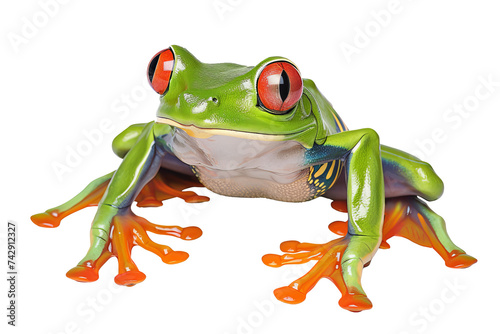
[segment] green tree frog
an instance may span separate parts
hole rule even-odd
[[[74,280],[86,282],[98,280],[98,270],[112,255],[118,258],[119,272],[115,279],[116,284],[131,286],[146,279],[131,258],[131,247],[138,245],[158,255],[166,263],[177,263],[187,259],[188,254],[154,242],[147,236],[150,232],[192,240],[202,235],[198,227],[163,226],[154,224],[132,213],[131,206],[135,200],[139,207],[161,206],[163,200],[178,196],[189,203],[208,201],[207,197],[183,189],[203,186],[218,194],[236,197],[258,197],[289,202],[304,202],[321,196],[333,200],[332,207],[348,214],[347,222],[332,222],[328,228],[342,237],[321,245],[288,240],[280,245],[284,255],[268,254],[263,256],[262,261],[270,267],[318,261],[309,272],[289,285],[275,290],[275,296],[285,303],[301,303],[320,278],[326,277],[334,282],[342,294],[339,305],[350,311],[368,310],[372,305],[361,285],[362,269],[370,263],[378,248],[388,248],[387,238],[397,235],[405,237],[422,246],[433,247],[449,267],[468,267],[477,261],[452,242],[446,231],[444,220],[430,209],[425,202],[438,199],[443,191],[443,184],[430,165],[405,152],[380,144],[378,134],[371,129],[348,130],[341,118],[311,80],[302,78],[297,66],[284,57],[270,57],[253,66],[243,66],[231,63],[206,64],[201,62],[185,49],[178,46],[172,46],[155,55],[149,63],[147,74],[151,86],[161,97],[155,120],[149,123],[132,125],[113,140],[113,151],[123,160],[118,169],[93,181],[80,193],[64,204],[31,217],[33,222],[42,227],[56,227],[64,217],[87,206],[97,205],[98,209],[91,227],[91,244],[86,256],[66,275]]]

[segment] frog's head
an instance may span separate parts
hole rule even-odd
[[[224,135],[243,138],[272,141],[295,140],[308,148],[313,145],[317,135],[317,122],[313,112],[311,98],[304,93],[303,81],[297,68],[290,60],[280,57],[269,57],[253,67],[245,66],[229,63],[207,64],[201,62],[185,49],[178,46],[172,46],[155,55],[148,65],[148,75],[149,81],[154,90],[161,95],[161,103],[157,113],[157,122],[184,129],[190,136],[205,138],[214,135]]]

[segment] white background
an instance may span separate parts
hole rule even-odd
[[[486,327],[496,331],[498,315],[497,257],[499,236],[498,201],[498,133],[500,98],[499,7],[495,1],[400,1],[390,18],[381,14],[394,7],[390,1],[252,1],[248,0],[188,1],[73,1],[48,7],[31,0],[1,4],[1,162],[2,263],[6,262],[6,220],[18,223],[18,328],[6,326],[7,282],[0,284],[2,327],[13,333],[149,333],[293,333],[316,332],[359,333],[469,333]],[[305,273],[298,265],[272,269],[259,260],[263,254],[279,252],[279,243],[286,240],[327,241],[334,237],[326,228],[331,221],[345,218],[331,209],[326,198],[300,204],[281,203],[269,200],[228,198],[210,194],[209,204],[189,205],[175,198],[160,208],[134,210],[155,223],[202,227],[204,235],[191,243],[164,236],[153,236],[154,240],[191,254],[186,263],[165,265],[154,255],[136,247],[132,256],[148,279],[133,288],[119,288],[112,281],[117,272],[116,259],[109,260],[96,283],[80,284],[64,276],[86,253],[90,223],[96,208],[88,209],[68,217],[58,229],[43,229],[30,223],[29,216],[62,203],[81,190],[91,180],[116,168],[121,161],[111,151],[111,139],[130,124],[154,120],[159,97],[145,86],[145,67],[153,54],[171,44],[182,45],[204,62],[233,62],[252,66],[270,55],[286,56],[298,65],[304,77],[313,78],[321,91],[326,95],[351,130],[369,126],[377,131],[383,143],[420,155],[431,163],[446,184],[445,195],[430,206],[445,218],[452,239],[480,262],[466,270],[449,269],[432,249],[423,248],[401,238],[391,239],[391,250],[380,250],[364,273],[363,284],[375,308],[355,315],[337,306],[340,294],[332,283],[323,279],[309,294],[304,304],[286,305],[273,298],[272,291]],[[102,133],[83,158],[59,178],[52,165],[65,164],[70,150],[86,144],[85,132]],[[446,110],[465,103],[470,111],[465,117]],[[358,49],[349,57],[342,50],[348,44]],[[481,83],[481,78],[495,82],[489,89]],[[102,121],[110,123],[105,133],[98,129]],[[368,29],[368,38],[360,34]]]

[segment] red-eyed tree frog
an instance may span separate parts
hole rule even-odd
[[[132,286],[146,279],[131,258],[131,247],[138,245],[158,255],[166,263],[178,263],[187,259],[188,254],[154,242],[147,235],[151,232],[192,240],[202,235],[198,227],[163,226],[154,224],[132,213],[131,206],[135,200],[139,207],[161,206],[163,200],[178,196],[189,203],[208,201],[207,197],[183,189],[203,186],[215,193],[236,197],[259,197],[288,202],[303,202],[322,196],[333,200],[332,207],[348,214],[347,222],[332,222],[328,229],[343,236],[324,244],[316,244],[287,241],[280,245],[284,255],[265,254],[262,259],[265,264],[274,267],[317,260],[316,265],[305,275],[287,286],[275,290],[275,296],[285,303],[301,303],[320,278],[325,277],[333,281],[342,293],[339,306],[351,311],[368,310],[372,305],[361,285],[362,269],[370,263],[378,248],[389,248],[387,240],[396,235],[405,237],[420,245],[434,248],[449,267],[459,268],[473,265],[477,261],[453,243],[447,234],[444,220],[430,209],[425,201],[437,200],[443,192],[443,184],[430,165],[407,153],[380,144],[378,134],[371,129],[348,130],[341,118],[311,80],[302,78],[297,66],[284,57],[270,57],[253,66],[243,66],[231,63],[206,64],[201,62],[185,49],[178,46],[172,46],[155,55],[148,65],[147,74],[151,86],[161,97],[155,120],[149,123],[132,125],[113,140],[113,151],[123,160],[118,169],[91,182],[83,191],[67,202],[31,218],[34,223],[43,227],[57,227],[63,218],[87,206],[97,205],[98,209],[91,227],[91,244],[86,256],[66,275],[74,280],[86,282],[98,280],[98,270],[112,256],[118,257],[119,273],[114,279],[117,284]]]

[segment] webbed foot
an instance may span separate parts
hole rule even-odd
[[[276,289],[274,293],[277,299],[286,303],[296,304],[305,300],[307,294],[321,278],[328,278],[335,284],[342,294],[339,304],[342,308],[355,312],[369,309],[373,306],[363,290],[346,284],[342,271],[342,259],[351,239],[348,235],[348,222],[336,221],[329,225],[329,230],[344,237],[324,244],[303,243],[296,241],[285,241],[279,247],[286,254],[282,255],[270,254],[264,255],[262,259],[265,264],[272,267],[278,267],[289,264],[302,264],[313,260],[318,261],[308,273],[294,281],[290,285]],[[423,201],[413,196],[386,199],[382,238],[379,248],[390,248],[387,240],[394,236],[402,236],[422,246],[431,247],[443,258],[447,266],[453,268],[466,268],[477,262],[475,258],[467,254],[452,242],[446,231],[444,220],[430,209]],[[333,201],[332,206],[336,211],[347,212],[347,206],[345,201]],[[360,275],[362,266],[358,265],[358,271],[353,276]],[[368,266],[370,261],[363,265]]]
[[[131,257],[131,251],[133,247],[137,245],[159,256],[165,264],[175,264],[185,261],[189,256],[186,252],[180,251],[174,251],[170,247],[153,242],[150,238],[147,232],[173,236],[185,240],[193,240],[199,238],[203,232],[197,227],[192,227],[182,228],[178,226],[164,226],[151,223],[147,220],[134,214],[131,210],[127,211],[114,216],[112,222],[113,231],[111,236],[107,242],[106,250],[95,260],[89,260],[81,263],[67,272],[67,277],[82,282],[90,282],[99,279],[99,270],[106,261],[113,256],[118,257],[119,273],[115,278],[115,282],[120,285],[132,286],[143,281],[147,277],[137,267]]]
[[[308,292],[314,287],[321,278],[327,278],[335,284],[342,294],[339,304],[342,308],[355,312],[366,310],[372,308],[372,303],[363,291],[354,287],[347,287],[342,276],[342,267],[341,260],[350,241],[349,237],[336,239],[324,244],[303,243],[296,241],[289,241],[283,242],[280,246],[281,251],[287,253],[283,255],[269,254],[263,256],[262,261],[267,265],[273,267],[278,267],[289,264],[299,264],[306,263],[312,260],[318,261],[308,273],[291,283],[290,285],[276,289],[274,293],[277,299],[285,303],[296,304],[304,301]]]

